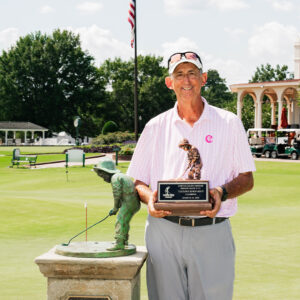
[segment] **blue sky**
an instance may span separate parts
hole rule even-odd
[[[300,35],[300,0],[294,0],[156,0],[137,0],[138,46],[138,53],[160,55],[167,59],[170,54],[179,50],[193,50],[199,53],[203,61],[204,69],[212,68],[217,69],[222,77],[226,79],[227,84],[247,82],[255,72],[256,66],[267,63],[287,65],[292,73],[294,67],[293,63],[294,43]],[[14,44],[19,37],[39,30],[50,34],[55,28],[68,29],[80,34],[83,49],[95,57],[97,66],[107,58],[121,57],[126,60],[134,55],[130,45],[130,26],[127,20],[129,4],[129,0],[26,0],[0,1],[0,49],[7,49]]]

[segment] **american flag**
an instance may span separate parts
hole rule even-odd
[[[133,49],[134,42],[134,38],[135,22],[135,0],[130,0],[130,4],[129,5],[130,7],[128,12],[129,12],[128,22],[130,23],[131,27],[131,46]]]

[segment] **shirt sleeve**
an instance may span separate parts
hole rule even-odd
[[[126,175],[132,176],[135,180],[139,180],[143,182],[148,185],[150,184],[151,163],[153,151],[152,151],[154,143],[153,138],[154,140],[154,135],[152,134],[153,128],[148,123],[144,129],[139,139],[137,144]]]
[[[234,120],[234,126],[233,124],[234,134],[234,161],[235,169],[238,173],[251,172],[255,171],[256,170],[254,160],[250,150],[250,146],[249,146],[245,130],[243,125],[241,121],[237,116]]]

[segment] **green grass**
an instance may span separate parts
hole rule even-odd
[[[64,153],[62,152],[66,149],[73,148],[69,146],[33,146],[35,147],[29,146],[0,146],[0,154],[3,155],[12,155],[13,149],[18,148],[20,149],[22,155],[23,154],[27,154],[44,153]]]
[[[0,292],[0,299],[11,300],[20,299],[25,300],[46,299],[46,281],[33,260],[58,244],[65,242],[85,227],[84,201],[88,202],[88,224],[93,224],[105,216],[113,205],[111,187],[95,174],[90,167],[70,167],[69,172],[69,182],[67,182],[64,168],[38,169],[9,168],[10,156],[0,156],[0,218],[1,222],[0,235]],[[255,187],[252,191],[239,198],[239,212],[231,220],[237,250],[236,263],[235,300],[252,299],[293,300],[300,296],[300,240],[299,236],[300,196],[300,163],[264,162],[256,162]],[[144,226],[147,213],[145,206],[140,210],[131,221],[130,242],[139,245],[144,245]],[[88,240],[113,240],[115,217],[111,217],[103,223],[91,229],[88,233]],[[142,273],[142,299],[147,300],[144,266]],[[118,165],[124,173],[128,163]],[[84,241],[84,235],[76,239]]]
[[[66,156],[63,152],[65,150],[71,147],[62,146],[40,147],[20,146],[22,147],[18,147],[20,150],[21,154],[38,154],[37,160],[36,163],[54,162],[55,161],[65,160]],[[12,157],[13,149],[17,148],[15,147],[6,147],[0,146],[0,156],[3,155]],[[87,153],[86,152],[85,157],[90,157],[101,154],[99,153]],[[57,154],[60,153],[62,154]]]

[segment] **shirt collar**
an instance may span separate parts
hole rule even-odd
[[[210,106],[207,102],[207,100],[203,97],[202,96],[202,100],[204,104],[204,109],[200,117],[195,123],[195,125],[203,121],[204,120],[209,120],[209,116],[210,116],[209,112],[210,108],[209,106]],[[177,100],[173,108],[173,119],[174,123],[178,121],[183,121],[180,117],[178,113],[178,103]]]

